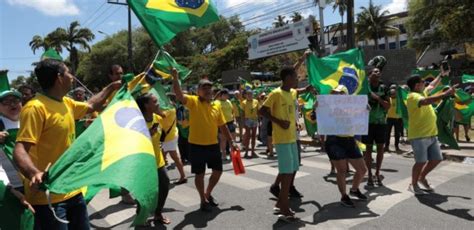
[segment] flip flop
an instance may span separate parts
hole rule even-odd
[[[300,219],[296,217],[291,215],[287,216],[286,216],[282,214],[280,214],[279,216],[278,214],[278,219],[287,223],[291,223],[295,222],[299,220]]]
[[[170,219],[166,217],[161,217],[163,218],[158,218],[153,220],[155,223],[159,223],[163,225],[167,225],[171,223]]]
[[[278,215],[282,213],[281,212],[280,208],[276,207],[273,207],[273,213],[274,215]],[[293,211],[291,208],[289,209],[292,214],[293,214],[293,215],[297,212]]]
[[[187,179],[185,178],[186,179],[179,180],[174,182],[173,184],[178,185],[187,183]]]

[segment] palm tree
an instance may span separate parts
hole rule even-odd
[[[303,19],[303,15],[302,17],[301,13],[297,12],[293,12],[293,15],[289,16],[291,17],[291,21],[294,23],[302,20]]]
[[[31,48],[33,52],[34,55],[36,51],[37,50],[42,48],[44,52],[45,51],[50,48],[50,44],[46,41],[46,39],[39,35],[35,35],[29,43],[29,45]]]
[[[386,10],[381,13],[381,7],[373,5],[371,0],[368,8],[364,7],[361,7],[362,11],[357,16],[357,20],[356,24],[357,32],[356,37],[357,35],[358,40],[363,40],[370,39],[374,40],[375,45],[375,49],[378,49],[378,39],[387,36],[392,36],[400,33],[399,29],[393,26],[388,25],[388,23],[392,18],[386,17],[390,12]]]
[[[343,41],[342,42],[343,36],[343,30],[344,14],[347,10],[347,0],[335,0],[334,3],[333,8],[333,12],[335,12],[337,8],[341,17],[341,26],[340,30],[341,36],[340,34],[341,40],[340,44],[342,45]]]
[[[285,21],[285,16],[279,15],[275,18],[275,22],[273,22],[274,27],[276,28],[281,27],[287,24],[288,24],[288,20]]]
[[[74,74],[79,64],[78,51],[75,45],[77,44],[83,49],[87,50],[87,52],[90,52],[91,48],[88,43],[92,41],[95,37],[91,30],[87,28],[80,28],[80,23],[77,21],[73,21],[67,29],[59,28],[56,29],[57,33],[62,34],[60,35],[63,39],[62,46],[68,50],[70,54],[71,70]]]

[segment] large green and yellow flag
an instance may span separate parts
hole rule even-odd
[[[453,129],[455,112],[454,107],[454,100],[451,98],[445,98],[435,109],[437,117],[437,121],[436,122],[438,130],[438,139],[441,143],[445,144],[454,149],[459,149],[459,145],[454,137]]]
[[[211,0],[126,0],[140,21],[157,45],[162,46],[170,41],[176,34],[193,26],[200,27],[219,20],[219,18],[216,7]]]
[[[113,100],[104,111],[72,145],[51,168],[44,183],[46,189],[53,193],[64,194],[88,186],[96,190],[100,188],[121,187],[127,189],[140,204],[140,209],[133,223],[135,225],[145,223],[148,216],[156,207],[158,188],[157,184],[156,161],[150,135],[143,116],[133,98],[124,85],[117,93]]]
[[[301,103],[303,103],[302,113],[304,117],[304,121],[307,133],[308,136],[313,137],[317,130],[317,125],[315,117],[313,117],[313,109],[316,98],[313,94],[309,93],[305,93],[307,94],[304,94],[300,97],[301,101]]]
[[[347,51],[321,58],[317,58],[314,54],[307,57],[307,67],[310,84],[314,86],[321,94],[329,94],[331,90],[341,84],[346,86],[350,95],[361,94],[368,94],[369,90],[368,82],[366,77],[363,53],[362,49],[352,49]]]

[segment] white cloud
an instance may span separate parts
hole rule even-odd
[[[46,15],[51,16],[65,16],[78,15],[80,12],[79,8],[74,4],[73,0],[6,0],[11,5],[26,7],[30,7],[35,9]]]
[[[383,7],[383,10],[387,10],[391,13],[389,14],[393,14],[405,11],[407,10],[407,4],[408,0],[392,0],[392,2],[387,5]]]

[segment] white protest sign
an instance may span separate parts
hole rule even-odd
[[[364,95],[317,95],[318,106],[316,112],[318,131],[319,135],[367,135],[368,133],[369,110],[367,109],[368,97]]]

